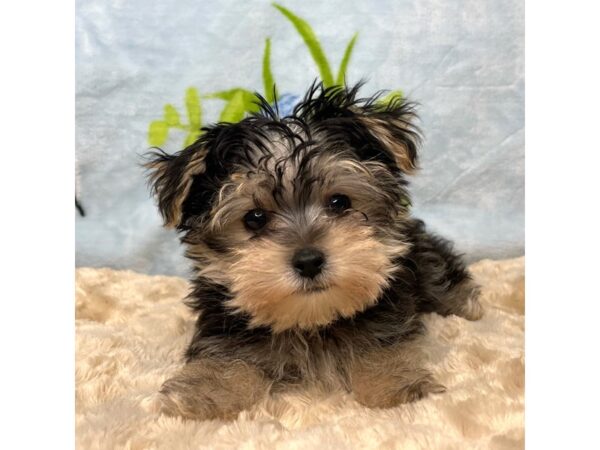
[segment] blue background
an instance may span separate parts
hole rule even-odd
[[[237,86],[262,91],[262,56],[265,37],[272,38],[272,68],[280,93],[301,94],[319,73],[295,28],[267,1],[115,1],[77,0],[76,11],[76,143],[80,199],[88,215],[76,218],[76,262],[78,266],[126,268],[148,273],[187,274],[188,267],[174,231],[164,230],[145,181],[139,158],[147,149],[148,122],[162,117],[164,104],[172,103],[183,113],[184,89],[193,85],[204,94]],[[516,256],[524,253],[524,14],[522,1],[381,0],[373,1],[284,1],[279,2],[309,22],[319,38],[335,72],[348,41],[356,31],[360,32],[347,75],[350,84],[366,77],[365,95],[381,89],[401,89],[410,99],[420,102],[421,125],[427,137],[421,152],[421,171],[411,180],[415,215],[425,219],[430,228],[454,240],[470,260]],[[216,120],[223,105],[218,101],[203,102],[204,121]],[[164,148],[169,152],[180,150],[184,136],[174,133]]]

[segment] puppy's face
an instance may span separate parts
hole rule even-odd
[[[306,329],[327,324],[341,317],[349,317],[375,303],[397,269],[395,261],[408,250],[399,224],[407,212],[403,205],[406,198],[402,173],[414,169],[417,133],[410,123],[412,111],[408,104],[394,104],[386,107],[355,100],[356,90],[316,89],[310,92],[291,118],[278,119],[266,106],[263,115],[246,119],[238,124],[222,124],[208,129],[200,140],[177,155],[157,154],[150,165],[160,208],[167,224],[178,227],[184,234],[183,240],[188,246],[187,256],[194,260],[200,276],[226,288],[231,295],[225,306],[232,311],[246,314],[252,326],[269,326],[276,332],[295,327]]]

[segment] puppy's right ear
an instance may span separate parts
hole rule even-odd
[[[202,141],[198,141],[177,154],[170,155],[160,150],[150,153],[150,161],[144,165],[150,171],[149,180],[158,203],[159,210],[167,227],[176,227],[181,225],[183,203],[188,195],[194,176],[205,172],[206,168],[205,159],[208,151]]]

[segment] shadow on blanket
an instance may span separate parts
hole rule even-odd
[[[250,411],[244,412],[233,422],[210,421],[198,422],[162,416],[152,412],[155,393],[163,382],[180,366],[182,353],[193,329],[193,319],[181,301],[189,285],[181,278],[143,275],[128,271],[82,268],[76,272],[76,439],[78,448],[126,448],[130,449],[165,448],[449,448],[463,449],[471,447],[495,449],[523,447],[524,421],[524,258],[502,261],[481,261],[471,266],[472,273],[483,286],[482,300],[487,313],[479,322],[469,322],[454,316],[446,318],[431,314],[426,319],[430,368],[438,380],[449,389],[446,393],[388,410],[369,410],[356,403],[350,395],[340,393],[325,395],[316,393],[288,394],[269,399]]]

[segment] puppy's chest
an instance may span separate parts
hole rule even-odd
[[[290,333],[286,335],[275,336],[270,344],[266,344],[256,355],[257,361],[272,378],[286,384],[314,384],[329,386],[345,386],[349,371],[356,356],[366,344],[363,338],[352,340],[350,336],[330,336],[298,334]]]

